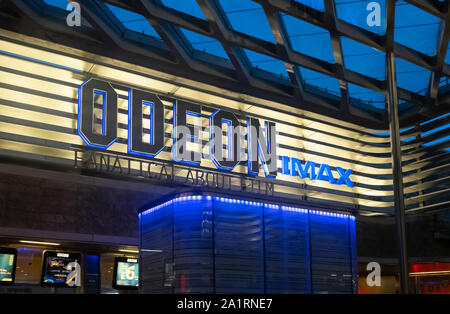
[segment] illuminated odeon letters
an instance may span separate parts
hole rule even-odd
[[[203,117],[201,105],[181,100],[175,100],[173,106],[172,157],[174,161],[196,166],[200,165],[203,155],[203,143],[202,118],[209,118],[209,157],[218,169],[232,171],[242,162],[242,126],[240,120],[234,113],[223,109],[214,111],[211,115]],[[78,133],[88,146],[106,149],[117,140],[118,124],[118,95],[110,83],[94,79],[90,79],[79,86],[78,123]],[[128,153],[150,157],[156,157],[165,147],[165,114],[164,105],[161,100],[156,94],[135,89],[128,89]],[[277,141],[274,122],[264,121],[264,127],[261,127],[259,119],[247,116],[247,166],[249,174],[258,175],[261,166],[267,178],[276,178],[278,170]],[[326,181],[331,184],[354,186],[350,179],[351,169],[334,168],[340,177],[336,180],[329,165],[321,164],[316,174],[316,166],[314,162],[306,161],[303,165],[299,159],[282,156],[282,166],[281,173],[303,179]],[[101,111],[101,119],[95,115],[97,111]],[[95,126],[101,121],[101,129]]]
[[[223,110],[217,110],[209,117],[209,128],[210,136],[209,143],[211,160],[213,161],[217,168],[231,171],[239,164],[240,160],[241,136],[241,125],[234,113]],[[223,141],[223,127],[224,123],[226,126],[227,146],[226,155],[224,158],[223,153],[224,148]]]
[[[261,161],[266,177],[276,177],[277,173],[277,163],[275,123],[266,121],[265,126],[265,135],[260,125],[259,120],[254,118],[247,118],[247,130],[248,164],[249,173],[256,175],[259,171],[259,157]]]
[[[193,165],[198,165],[201,163],[202,153],[201,151],[192,151],[187,149],[187,145],[188,141],[198,145],[201,147],[200,126],[196,125],[191,126],[187,124],[187,115],[194,117],[201,117],[201,106],[199,105],[180,100],[175,100],[173,112],[174,117],[173,120],[173,145],[172,152],[174,161],[180,162]]]
[[[88,146],[102,148],[106,149],[116,141],[117,137],[117,94],[113,88],[109,83],[93,79],[91,79],[79,86],[78,111],[78,132]],[[100,133],[95,130],[96,117],[94,113],[95,106],[95,95],[102,97],[102,129]]]

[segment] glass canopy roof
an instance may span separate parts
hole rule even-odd
[[[237,70],[244,64],[248,64],[250,76],[261,77],[261,73],[271,74],[270,80],[278,80],[284,84],[296,84],[307,93],[320,90],[321,94],[336,98],[346,96],[349,103],[360,108],[384,110],[386,78],[385,68],[386,50],[382,43],[388,38],[393,38],[396,68],[396,77],[400,100],[403,104],[423,96],[439,95],[443,89],[448,90],[450,62],[450,45],[447,38],[442,41],[440,30],[445,24],[447,1],[438,1],[442,6],[414,5],[415,1],[395,1],[395,7],[389,8],[386,0],[334,0],[329,3],[322,0],[312,0],[280,1],[283,5],[273,2],[258,0],[209,0],[205,1],[187,0],[152,0],[153,5],[189,16],[178,21],[175,17],[169,21],[193,50],[221,59]],[[160,40],[164,37],[150,24],[149,12],[133,12],[111,4],[120,5],[120,1],[96,1],[110,10],[125,28]],[[212,23],[210,16],[219,16],[226,29],[220,29],[221,34],[204,32],[199,25]],[[46,4],[66,10],[67,0],[43,0]],[[290,76],[289,70],[296,67],[300,74],[299,83]],[[437,58],[444,67],[437,70],[427,57]],[[335,14],[336,29],[327,22],[326,16]],[[438,88],[433,85],[433,70],[438,77]],[[237,49],[239,56],[229,56]],[[389,12],[393,12],[395,18],[389,19]],[[243,62],[236,63],[238,58],[244,58]],[[388,25],[388,21],[393,21],[393,25]],[[341,96],[343,90],[348,91]]]

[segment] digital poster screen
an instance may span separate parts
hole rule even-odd
[[[57,252],[46,251],[44,254],[41,284],[44,286],[65,287],[75,288],[81,286],[81,267],[80,263],[81,259],[81,255],[77,253]]]
[[[0,248],[0,285],[12,285],[14,282],[17,257],[17,250],[12,248]]]
[[[139,269],[138,258],[133,258],[119,257],[115,259],[114,275],[113,286],[114,289],[138,289],[139,283]]]

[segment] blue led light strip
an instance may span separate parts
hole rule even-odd
[[[81,70],[69,67],[54,63],[26,56],[10,52],[2,50],[0,50],[0,54],[3,54],[19,58],[35,62],[51,66],[56,67],[67,70],[82,73],[84,72]]]
[[[264,206],[271,209],[278,209],[284,211],[296,212],[298,213],[309,214],[325,216],[338,218],[355,220],[355,217],[353,215],[323,211],[313,210],[302,208],[287,206],[265,203],[244,200],[222,197],[214,197],[207,195],[191,195],[185,196],[178,197],[164,203],[163,203],[139,213],[139,218],[142,215],[146,215],[168,206],[178,202],[192,201],[209,200],[215,199],[215,201],[236,204],[259,207]]]

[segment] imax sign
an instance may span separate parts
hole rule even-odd
[[[278,171],[278,161],[275,122],[264,121],[264,127],[261,126],[259,119],[251,117],[237,117],[235,113],[224,109],[219,109],[205,115],[201,105],[178,99],[173,102],[172,135],[172,160],[198,167],[204,157],[210,159],[218,169],[232,171],[239,164],[246,163],[249,175],[257,175],[261,166],[267,177],[276,178]],[[106,149],[118,140],[118,95],[110,83],[95,79],[90,79],[79,86],[78,105],[78,133],[86,144],[91,147]],[[159,96],[150,92],[134,89],[128,89],[128,129],[127,152],[131,154],[154,158],[165,148],[166,110]],[[313,180],[323,180],[333,184],[343,184],[353,187],[350,177],[351,171],[336,167],[339,177],[335,179],[329,165],[321,164],[316,176],[314,162],[307,161],[303,166],[298,159],[283,156],[281,173]],[[209,121],[208,127],[203,128],[201,119],[206,117]],[[204,147],[208,147],[208,153],[204,153]],[[246,124],[241,123],[244,119]]]

